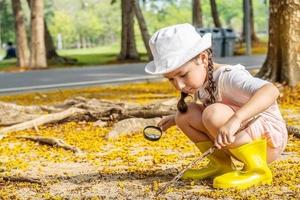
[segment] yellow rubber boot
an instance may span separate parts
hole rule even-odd
[[[266,184],[272,184],[272,174],[267,164],[266,157],[266,151],[267,147],[266,144],[266,140],[257,140],[247,144],[243,145],[238,148],[230,149],[229,150],[235,157],[244,163],[244,167],[242,171],[238,171],[230,172],[220,176],[216,177],[213,182],[213,186],[216,188],[229,188],[233,187],[235,188],[244,189],[255,185]]]
[[[182,179],[198,179],[198,180],[207,178],[212,177],[226,173],[234,170],[232,167],[231,157],[228,155],[223,151],[222,150],[216,149],[213,154],[212,154],[207,157],[210,161],[208,165],[206,167],[199,169],[190,169],[185,172],[181,178]],[[208,150],[214,144],[210,141],[207,141],[203,142],[199,142],[195,144],[202,153]]]

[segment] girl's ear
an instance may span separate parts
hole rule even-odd
[[[207,54],[203,52],[204,53],[200,53],[197,57],[197,60],[198,58],[201,62],[202,63],[206,66],[208,63],[208,55]]]

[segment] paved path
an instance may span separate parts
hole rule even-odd
[[[91,85],[112,84],[117,83],[138,81],[142,81],[162,78],[159,76],[155,76],[147,75],[144,71],[144,67],[145,63],[137,63],[133,64],[127,64],[109,65],[101,66],[79,67],[65,68],[45,70],[39,70],[20,73],[0,73],[0,94],[3,95],[10,93],[38,90],[69,87],[75,87]],[[265,56],[236,56],[234,57],[216,58],[216,62],[228,64],[237,64],[239,63],[245,65],[247,69],[259,68],[265,59]]]

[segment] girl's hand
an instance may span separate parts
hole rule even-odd
[[[215,145],[218,149],[222,149],[221,148],[231,144],[235,141],[235,134],[241,126],[241,121],[237,116],[233,115],[223,126],[219,128],[217,136],[215,140]]]
[[[158,124],[158,125],[161,129],[161,130],[165,131],[172,126],[174,126],[176,124],[175,121],[175,115],[168,115],[170,116],[163,117],[161,121]]]

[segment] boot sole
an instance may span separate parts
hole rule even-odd
[[[255,183],[247,184],[243,184],[242,186],[226,184],[225,183],[221,184],[223,183],[213,183],[213,187],[219,189],[233,188],[242,189],[246,189],[252,186],[269,185],[273,184],[272,183],[272,179],[265,179],[263,180],[258,181]]]
[[[184,176],[184,175],[179,179],[185,180],[189,179],[196,180],[203,180],[217,177],[218,176],[222,175],[226,173],[234,171],[235,170],[231,169],[229,170],[221,170],[217,172],[213,172],[209,174],[205,175],[204,175],[201,177],[196,177],[196,174],[194,177],[193,175],[187,176],[188,175]],[[197,173],[196,171],[195,173]]]

